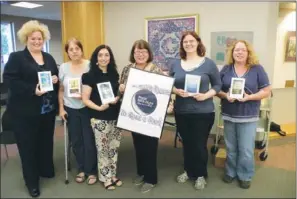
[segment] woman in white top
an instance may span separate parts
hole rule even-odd
[[[67,121],[67,125],[69,132],[69,136],[74,155],[75,155],[78,167],[78,173],[76,177],[76,182],[81,183],[85,181],[88,176],[87,184],[91,185],[97,182],[97,176],[96,178],[97,168],[96,149],[93,131],[90,125],[90,120],[87,109],[83,103],[81,97],[81,78],[83,74],[89,71],[89,61],[84,59],[83,58],[83,47],[80,41],[74,38],[69,40],[65,46],[65,50],[70,60],[71,61],[61,64],[59,72],[60,85],[59,94],[59,114],[64,121]]]

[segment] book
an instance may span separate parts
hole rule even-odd
[[[185,85],[184,90],[190,94],[188,95],[192,95],[200,93],[199,92],[200,86],[201,76],[195,75],[186,74],[185,81]]]
[[[97,87],[101,100],[102,104],[106,104],[114,101],[115,99],[114,93],[113,92],[112,87],[110,82],[102,82],[104,83],[99,83],[98,82]]]
[[[232,78],[231,82],[230,93],[229,93],[231,98],[240,99],[244,98],[243,97],[245,84],[245,79],[243,78]]]
[[[68,97],[80,97],[81,95],[81,78],[68,78],[67,82],[67,86],[69,88],[67,89]]]
[[[40,88],[40,91],[45,92],[49,91],[53,91],[54,90],[53,86],[52,79],[51,71],[45,71],[41,72],[38,72],[38,76]]]

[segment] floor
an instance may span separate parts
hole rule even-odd
[[[173,148],[174,136],[174,132],[170,130],[165,130],[159,146],[158,161],[158,169],[159,183],[155,189],[145,194],[141,194],[138,187],[134,186],[131,180],[135,173],[135,159],[132,141],[130,133],[124,132],[119,154],[118,174],[125,184],[114,191],[108,191],[103,188],[102,184],[98,183],[91,186],[84,184],[77,184],[72,180],[76,173],[74,167],[69,174],[70,184],[66,185],[64,183],[65,178],[64,163],[64,150],[63,131],[62,126],[58,124],[56,129],[54,158],[56,170],[56,177],[53,179],[41,179],[41,186],[42,198],[138,198],[144,198],[148,197],[153,198],[249,198],[259,198],[263,197],[276,198],[296,198],[296,136],[291,136],[281,137],[278,139],[273,139],[269,144],[269,154],[268,159],[264,162],[257,161],[256,172],[251,188],[247,190],[240,189],[237,183],[226,184],[221,181],[223,173],[223,168],[214,168],[211,156],[209,157],[209,178],[207,187],[202,191],[198,191],[194,190],[192,182],[181,184],[176,183],[175,178],[178,173],[182,170],[182,149],[179,143],[177,148]],[[5,157],[3,147],[1,147],[1,198],[24,198],[28,197],[23,181],[17,149],[15,145],[8,146],[10,159],[4,164]],[[213,146],[213,140],[209,138],[209,147]],[[76,165],[72,155],[72,167]]]

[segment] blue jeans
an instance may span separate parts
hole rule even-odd
[[[225,171],[228,176],[233,177],[237,176],[239,180],[246,181],[250,181],[254,174],[255,167],[254,158],[255,138],[256,134],[257,122],[237,123],[232,122],[224,120],[224,136],[227,152],[227,157],[225,165]]]

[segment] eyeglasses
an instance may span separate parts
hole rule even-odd
[[[234,49],[234,52],[238,52],[242,51],[243,52],[247,52],[247,49]]]
[[[196,40],[191,40],[187,41],[183,41],[183,44],[188,44],[188,43],[192,44],[195,43]]]
[[[148,53],[148,51],[146,50],[144,51],[135,51],[134,54],[138,56],[139,55],[147,55]]]

